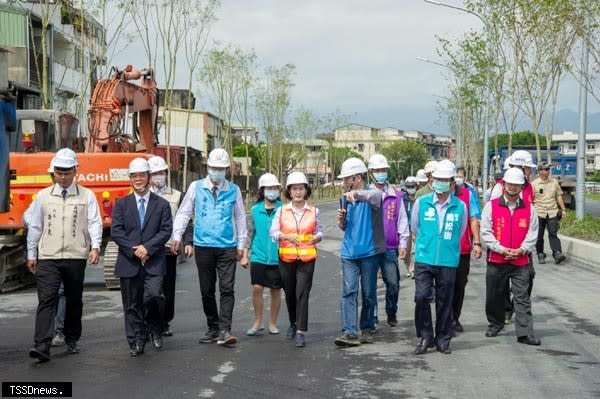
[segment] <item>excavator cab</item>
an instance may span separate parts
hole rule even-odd
[[[67,112],[50,110],[17,110],[17,129],[15,133],[11,135],[9,146],[11,152],[37,153],[40,152],[56,152],[58,149],[67,147],[77,151],[82,151],[82,139],[78,139],[78,129],[79,123],[76,116]]]

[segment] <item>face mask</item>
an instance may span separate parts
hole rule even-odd
[[[214,182],[218,183],[225,179],[225,170],[220,171],[218,170],[208,169],[208,175],[210,179]]]
[[[519,193],[520,193],[518,189],[516,190],[508,190],[506,187],[505,189],[505,193],[510,196],[514,196],[512,197],[519,195]]]
[[[157,175],[151,177],[151,183],[155,186],[161,189],[166,185],[166,176],[164,175]]]
[[[265,190],[264,193],[264,197],[268,200],[274,202],[279,196],[279,191],[277,190]]]
[[[432,189],[438,194],[442,194],[448,192],[450,189],[450,182],[444,182],[436,180],[433,180],[432,185]]]
[[[407,188],[406,191],[409,195],[414,195],[416,193],[417,189],[415,188]]]
[[[373,176],[376,183],[383,184],[387,181],[388,177],[388,173],[386,172],[376,172],[378,173],[373,173]]]
[[[464,184],[464,179],[462,178],[456,177],[455,180],[456,185],[461,186]]]

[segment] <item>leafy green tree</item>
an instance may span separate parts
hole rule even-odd
[[[241,143],[234,141],[232,153],[234,157],[248,157],[251,159],[250,174],[256,176],[262,174],[265,169],[264,160],[260,148],[254,145]]]
[[[512,134],[512,140],[511,144],[513,147],[528,146],[536,146],[536,141],[535,134],[529,131],[522,131],[520,132],[516,132]],[[509,143],[509,137],[506,133],[497,135],[498,144],[498,148],[506,147]],[[538,134],[538,138],[541,145],[546,145],[546,137]],[[493,143],[490,143],[489,148],[490,150],[493,149]]]
[[[401,140],[378,148],[378,152],[382,154],[387,158],[390,165],[389,180],[392,182],[397,182],[415,173],[419,169],[428,161],[428,156],[426,148],[424,144],[411,140]]]

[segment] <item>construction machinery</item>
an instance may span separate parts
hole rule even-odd
[[[105,279],[109,288],[118,288],[119,280],[114,277],[114,265],[117,248],[109,239],[112,211],[115,201],[131,192],[127,169],[130,161],[139,156],[151,156],[156,150],[157,143],[156,126],[158,111],[158,92],[152,70],[136,70],[129,65],[123,70],[113,67],[110,78],[99,81],[92,95],[88,112],[88,130],[86,140],[78,134],[78,120],[74,115],[59,111],[17,111],[17,129],[9,135],[10,165],[16,169],[16,179],[10,182],[10,208],[8,212],[0,214],[0,236],[11,245],[0,248],[0,293],[19,288],[31,282],[31,275],[25,268],[25,235],[23,215],[38,191],[53,183],[47,169],[56,150],[66,147],[78,152],[78,166],[76,181],[94,192],[99,203],[104,229],[104,251]],[[140,84],[134,84],[129,80],[141,80]]]

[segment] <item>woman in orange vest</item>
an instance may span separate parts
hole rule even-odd
[[[305,337],[308,327],[308,309],[309,297],[317,255],[316,244],[321,241],[323,235],[319,212],[317,208],[307,203],[312,191],[304,174],[299,172],[293,172],[288,175],[286,184],[285,197],[289,202],[278,209],[271,226],[270,234],[273,239],[279,242],[280,271],[289,315],[290,325],[286,336],[291,339],[295,338],[296,347],[305,347]]]

